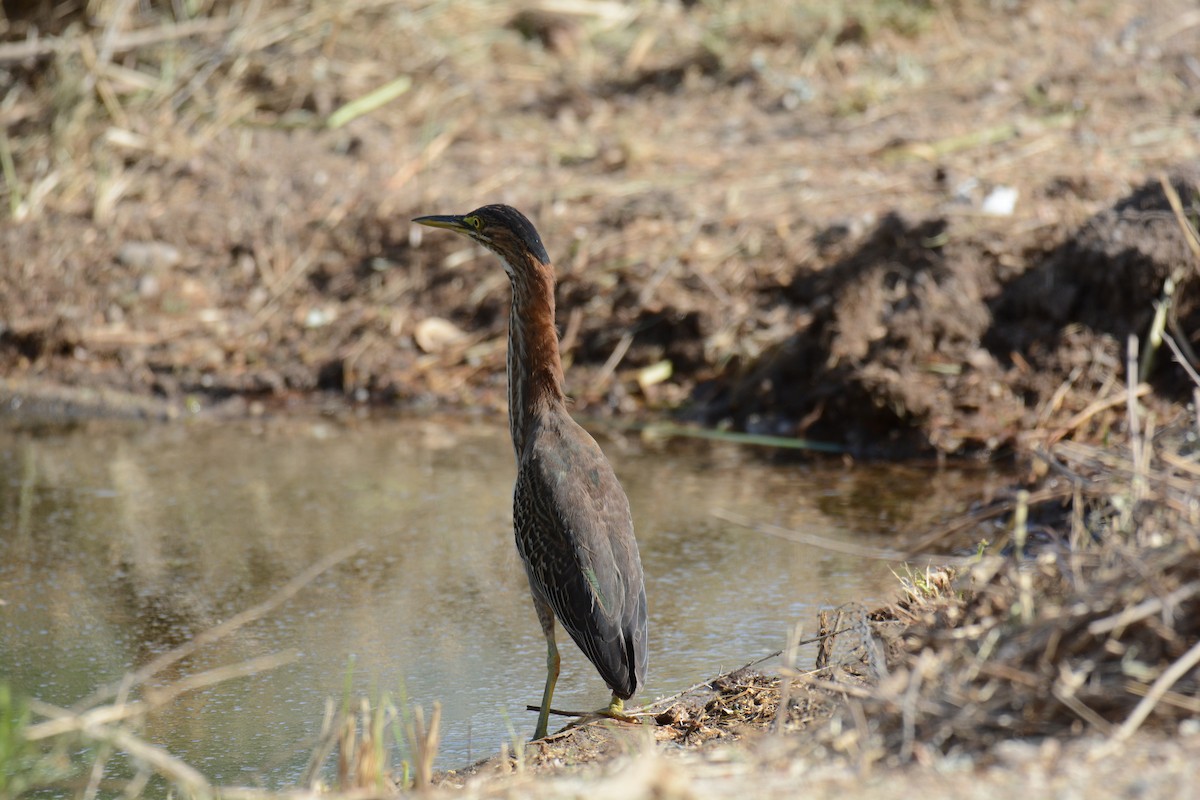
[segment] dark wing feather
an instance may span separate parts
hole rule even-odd
[[[614,692],[624,698],[631,697],[644,682],[646,663],[647,621],[643,574],[626,496],[596,442],[565,413],[544,415],[533,427],[520,463],[514,499],[517,546],[526,566],[533,592],[553,608],[555,615]]]

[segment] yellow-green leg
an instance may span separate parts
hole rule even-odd
[[[560,658],[555,641],[554,619],[552,609],[547,605],[535,601],[538,615],[547,643],[547,675],[536,728],[533,738],[534,741],[545,738],[547,734],[549,716],[554,689],[559,675],[560,665]]]

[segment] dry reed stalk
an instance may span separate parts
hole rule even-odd
[[[803,633],[803,627],[797,623],[790,630],[784,652],[781,667],[780,695],[776,714],[771,726],[777,736],[783,734],[788,715],[792,691],[792,683],[788,674],[795,672],[797,662],[799,642]]]
[[[358,724],[361,730],[361,738],[354,756],[354,786],[363,789],[382,789],[385,782],[386,759],[383,732],[386,720],[386,709],[382,703],[373,708],[364,697],[360,705]]]
[[[332,698],[326,698],[321,727],[298,786],[308,790],[316,790],[320,778],[320,771],[334,748],[340,735],[339,721],[341,716]]]
[[[345,790],[353,788],[353,779],[357,748],[358,738],[356,719],[353,713],[346,713],[342,715],[340,727],[338,734],[338,754],[336,778],[338,789]]]
[[[1167,344],[1173,355],[1176,361],[1185,371],[1191,380],[1200,388],[1200,374],[1194,365],[1196,363],[1196,359],[1185,354],[1179,342],[1172,335],[1163,333],[1162,336],[1163,341]]]
[[[423,707],[418,706],[414,710],[412,720],[405,724],[405,731],[414,760],[414,786],[419,792],[432,787],[433,768],[440,742],[441,703],[434,701],[428,727],[426,725]]]
[[[192,767],[161,748],[148,743],[120,723],[126,721],[129,715],[119,708],[112,714],[79,715],[35,700],[30,703],[31,709],[40,715],[50,717],[52,722],[60,721],[66,724],[55,726],[42,722],[26,729],[25,738],[30,741],[40,741],[53,737],[76,734],[89,742],[102,745],[89,773],[89,785],[100,782],[97,774],[103,775],[103,765],[113,751],[103,745],[109,745],[125,752],[135,761],[148,766],[193,798],[207,798],[215,793],[205,777]]]

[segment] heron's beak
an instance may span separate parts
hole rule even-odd
[[[462,215],[433,215],[414,218],[412,221],[419,224],[432,227],[448,229],[463,234],[468,234],[472,229],[464,223]]]

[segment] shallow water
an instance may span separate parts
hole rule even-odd
[[[199,651],[160,677],[160,683],[272,653],[293,651],[295,660],[276,669],[188,693],[149,719],[145,734],[219,783],[285,785],[299,776],[322,720],[326,698],[342,698],[348,675],[356,694],[406,696],[428,708],[436,699],[444,706],[439,767],[455,767],[497,751],[501,742],[530,735],[535,719],[523,706],[540,700],[545,650],[511,538],[511,487],[515,469],[503,420],[248,423],[133,427],[90,424],[64,431],[0,433],[0,681],[46,702],[67,705],[274,593],[290,578],[348,543],[363,547],[266,617]],[[885,599],[897,589],[889,565],[765,536],[715,517],[714,508],[860,545],[887,547],[898,528],[951,512],[980,477],[945,470],[848,468],[838,464],[778,465],[728,444],[656,443],[599,436],[630,496],[645,570],[651,620],[650,668],[643,700],[665,695],[779,649],[797,621],[811,632],[818,607]],[[563,667],[554,706],[573,709],[601,707],[608,691],[581,653],[562,635]]]

